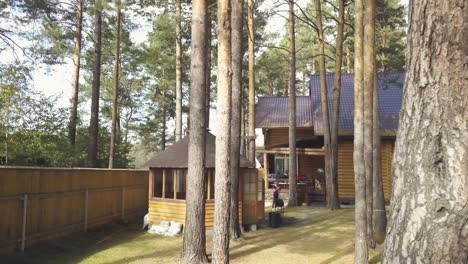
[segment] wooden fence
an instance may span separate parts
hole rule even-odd
[[[90,228],[117,220],[138,216],[142,216],[148,211],[148,171],[138,170],[128,170],[45,168],[7,167],[0,167],[0,251],[7,251],[17,248],[23,250],[28,245],[40,240],[51,238],[75,231],[86,231]]]

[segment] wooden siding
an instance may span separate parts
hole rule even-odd
[[[174,221],[185,225],[186,209],[186,204],[185,200],[176,200],[168,199],[154,198],[149,201],[149,223],[152,225],[156,224],[157,225],[162,221]],[[208,229],[212,229],[214,224],[214,200],[207,200],[205,206],[205,227]],[[242,225],[242,217],[243,209],[242,204],[243,203],[239,202],[239,215]]]
[[[26,220],[24,227],[26,247],[34,242],[54,237],[75,231],[80,231],[104,224],[114,220],[136,216],[143,216],[146,211],[148,203],[147,197],[148,183],[147,171],[123,170],[81,169],[33,168],[25,168],[5,167],[0,169],[0,210],[3,214],[0,218],[0,249],[8,250],[17,247],[22,248],[23,220]]]
[[[288,137],[288,128],[277,128],[275,129],[269,129],[266,134],[265,143],[265,148],[274,147],[276,146],[287,145],[289,144]],[[296,140],[300,140],[304,139],[313,138],[313,129],[311,128],[297,128],[296,131]]]
[[[255,169],[244,169],[246,168],[240,170],[240,183],[239,196],[241,200],[239,203],[239,218],[242,224],[251,224],[256,223],[264,217],[264,192],[263,179],[260,173]],[[167,199],[150,197],[149,202],[149,220],[150,224],[158,224],[162,221],[174,221],[185,224],[186,210],[186,201],[184,200]],[[208,229],[212,229],[214,224],[214,200],[211,199],[206,201],[205,210],[205,227]],[[253,173],[256,175],[255,190],[252,192],[245,192],[244,188],[245,178]],[[150,183],[154,182],[154,171],[150,170]],[[259,190],[261,193],[262,197],[261,201],[256,201]],[[149,190],[150,195],[152,195],[152,185],[150,185]],[[246,201],[249,199],[254,199],[253,202]]]
[[[338,178],[339,194],[340,198],[349,199],[354,199],[355,192],[354,191],[354,180],[353,157],[353,143],[352,139],[346,139],[339,142],[338,159]],[[391,193],[392,182],[391,175],[392,175],[391,168],[394,140],[392,139],[382,139],[382,173],[384,189],[384,195],[386,200],[389,201]]]

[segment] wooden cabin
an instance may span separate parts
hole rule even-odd
[[[174,221],[185,224],[186,202],[186,187],[188,156],[188,144],[189,138],[185,137],[157,155],[147,163],[149,170],[149,224],[158,224],[162,221]],[[241,224],[246,225],[253,225],[261,222],[264,218],[264,201],[265,197],[262,171],[257,170],[254,163],[241,156],[240,159],[240,166],[239,211]],[[206,151],[205,178],[207,185],[206,193],[199,195],[206,197],[206,202],[205,225],[208,229],[212,228],[214,223],[215,169],[215,136],[207,132],[206,137]]]
[[[296,96],[296,141],[298,157],[298,173],[309,187],[307,200],[315,201],[325,201],[325,189],[323,135],[323,121],[320,96],[320,75],[312,75],[310,81],[310,87],[309,96]],[[272,178],[285,177],[283,181],[287,181],[289,164],[288,121],[288,97],[259,97],[256,107],[256,128],[262,128],[264,139],[264,148],[257,148],[257,157],[262,161],[265,172],[265,182],[278,181]],[[378,73],[378,81],[382,145],[382,171],[385,200],[389,200],[391,195],[392,177],[391,166],[401,106],[404,80],[404,73]],[[342,74],[342,81],[339,126],[338,167],[338,187],[339,197],[342,202],[354,200],[353,142],[354,122],[354,74]],[[334,79],[334,74],[327,74],[326,78],[328,87],[328,101],[330,116],[332,112],[332,90]]]

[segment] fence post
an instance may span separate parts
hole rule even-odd
[[[24,251],[25,247],[26,233],[27,212],[27,206],[28,198],[28,194],[24,194],[23,199],[23,213],[22,226],[22,230],[21,247],[21,251]]]
[[[125,218],[125,198],[126,188],[124,185],[122,188],[122,220],[126,219]]]
[[[88,202],[89,192],[87,187],[85,190],[85,194],[84,213],[84,232],[87,232],[88,220]]]

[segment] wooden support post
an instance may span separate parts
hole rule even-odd
[[[265,188],[265,190],[268,189],[268,153],[265,152],[264,155],[264,176],[265,184],[264,182]]]
[[[211,196],[211,182],[212,178],[211,171],[210,169],[207,169],[208,178],[207,191],[207,198],[205,199],[209,200]]]
[[[88,207],[89,195],[89,191],[87,188],[85,191],[85,195],[84,212],[84,232],[87,232],[88,220]]]
[[[173,199],[176,200],[177,198],[177,185],[178,175],[177,170],[174,170],[173,173],[173,194],[174,192]]]
[[[162,198],[165,198],[166,184],[166,169],[163,169],[162,182]]]
[[[148,191],[149,199],[150,201],[153,196],[154,198],[154,181],[155,169],[151,168],[150,167],[149,182],[149,187],[148,185],[149,190]]]
[[[27,214],[28,198],[28,194],[24,194],[23,199],[23,213],[22,226],[22,230],[21,247],[21,251],[24,251],[25,247],[26,236],[26,232]]]
[[[126,187],[124,187],[126,186],[122,187],[122,220],[126,219],[125,218],[125,199]]]

